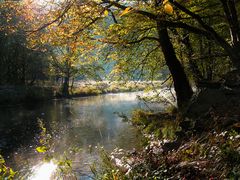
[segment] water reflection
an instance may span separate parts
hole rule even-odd
[[[95,157],[89,155],[88,150],[89,145],[95,146],[99,144],[109,150],[111,150],[116,147],[127,149],[135,148],[139,146],[139,139],[140,137],[136,129],[121,120],[115,112],[122,112],[129,115],[130,111],[135,108],[144,107],[144,104],[138,101],[136,97],[137,93],[120,93],[118,94],[111,94],[91,97],[79,98],[68,100],[57,100],[38,105],[22,106],[11,108],[0,109],[0,131],[1,135],[0,140],[0,151],[7,157],[7,162],[22,174],[26,174],[33,167],[38,167],[40,172],[47,167],[47,164],[39,166],[43,158],[42,156],[35,152],[35,149],[38,145],[38,136],[40,132],[40,129],[37,122],[37,118],[41,118],[43,120],[48,132],[52,134],[52,138],[54,155],[56,158],[62,156],[66,151],[69,152],[72,147],[79,147],[83,150],[79,153],[70,155],[73,162],[73,168],[77,171],[85,172],[89,171],[88,164],[93,161]],[[157,107],[160,109],[163,107]],[[50,166],[48,169],[51,170]]]
[[[41,164],[34,167],[33,168],[33,173],[30,177],[30,178],[27,179],[31,180],[50,180],[52,176],[53,177],[55,170],[56,172],[57,166],[58,165],[54,164],[51,160],[50,162]]]

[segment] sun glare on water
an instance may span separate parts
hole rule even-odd
[[[41,164],[34,167],[33,170],[33,175],[28,179],[31,180],[50,180],[52,175],[53,175],[56,169],[57,169],[57,165],[55,164],[51,161],[50,162]]]

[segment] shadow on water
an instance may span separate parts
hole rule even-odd
[[[34,143],[34,135],[39,133],[40,129],[38,123],[37,118],[35,118],[35,110],[41,105],[31,104],[23,104],[25,105],[13,107],[15,106],[9,107],[1,107],[0,112],[0,147],[1,153],[5,156],[9,155],[19,148],[19,147]]]

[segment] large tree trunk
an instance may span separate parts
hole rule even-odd
[[[157,27],[159,38],[160,45],[165,58],[166,64],[168,67],[172,76],[174,84],[174,86],[177,98],[177,104],[179,109],[182,110],[187,105],[193,94],[193,92],[188,79],[186,75],[183,67],[177,58],[172,44],[170,40],[168,32],[166,28],[162,27],[160,23],[157,23]]]
[[[64,81],[62,89],[62,94],[64,97],[68,97],[69,95],[69,78],[67,75],[65,78],[64,76]]]

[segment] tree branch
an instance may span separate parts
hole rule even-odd
[[[71,7],[72,5],[73,4],[69,2],[61,14],[53,20],[49,22],[34,30],[29,30],[25,32],[30,34],[40,31],[44,29],[50,25],[57,22],[62,18],[63,18],[63,17],[68,11]]]
[[[83,31],[87,28],[94,24],[96,21],[100,19],[100,17],[96,17],[95,19],[91,19],[93,20],[84,27],[80,29],[73,33],[72,34],[72,35],[76,35]]]
[[[166,27],[180,28],[185,29],[190,32],[197,34],[203,35],[208,38],[211,39],[213,38],[210,33],[206,31],[196,27],[188,25],[188,24],[181,22],[173,22],[165,20],[160,20],[160,24]]]
[[[232,49],[231,45],[230,45],[215,31],[212,27],[208,25],[202,20],[201,16],[198,15],[189,10],[177,2],[178,1],[173,0],[169,0],[169,2],[170,2],[176,7],[180,10],[182,11],[196,20],[206,31],[210,33],[213,38],[222,46],[225,50],[226,51],[230,54],[232,54]]]
[[[151,19],[154,20],[158,19],[157,18],[157,15],[154,14],[146,11],[138,10],[133,9],[133,12],[146,16]],[[106,0],[102,0],[103,3],[107,3],[116,7],[120,9],[125,10],[127,7],[128,9],[128,6],[122,5],[117,2],[113,1]]]
[[[127,44],[134,44],[139,43],[145,40],[153,40],[159,42],[159,39],[155,37],[144,37],[138,40],[127,42]]]

